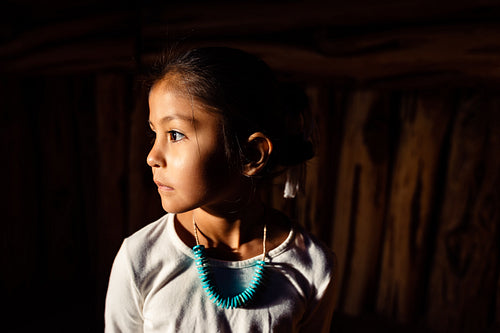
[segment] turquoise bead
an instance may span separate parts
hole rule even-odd
[[[218,292],[215,284],[212,280],[212,276],[207,258],[206,258],[203,245],[197,245],[192,248],[195,259],[195,263],[201,284],[206,293],[208,298],[216,305],[224,309],[232,309],[242,307],[250,303],[255,296],[264,276],[265,261],[259,260],[255,262],[252,278],[246,289],[239,294],[232,296],[224,297]]]

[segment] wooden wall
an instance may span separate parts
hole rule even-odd
[[[277,186],[273,203],[290,213],[331,246],[339,258],[337,308],[340,313],[370,322],[359,330],[373,328],[373,320],[383,329],[449,332],[483,332],[498,326],[498,297],[500,241],[499,236],[500,127],[499,97],[495,94],[469,90],[465,91],[448,90],[388,92],[357,90],[347,92],[329,91],[316,87],[310,89],[315,111],[329,109],[329,115],[319,114],[319,131],[323,139],[318,156],[310,162],[305,195],[292,207],[279,198],[281,188]],[[407,323],[411,326],[385,326],[384,318],[395,319],[399,324]],[[326,116],[331,127],[323,123]]]
[[[265,197],[268,202],[284,210],[332,247],[339,259],[334,330],[341,332],[371,331],[408,332],[493,332],[500,326],[500,88],[500,6],[493,1],[420,2],[405,1],[334,3],[328,6],[313,2],[230,3],[150,6],[127,8],[100,8],[90,0],[73,12],[68,4],[62,14],[38,7],[45,17],[20,29],[14,24],[2,33],[4,41],[0,46],[0,107],[2,119],[2,183],[6,185],[2,202],[2,294],[9,305],[7,332],[27,332],[44,328],[57,332],[102,331],[103,302],[111,263],[122,239],[163,214],[145,159],[148,151],[146,94],[141,84],[141,73],[162,50],[179,40],[182,48],[197,45],[233,45],[260,55],[276,70],[281,79],[300,83],[309,95],[318,135],[317,156],[309,162],[305,193],[294,201],[283,201],[279,179]]]

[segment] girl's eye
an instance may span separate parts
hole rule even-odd
[[[175,142],[181,140],[185,137],[185,135],[177,131],[176,131],[173,130],[168,132],[170,140],[171,141]]]

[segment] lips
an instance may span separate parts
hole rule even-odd
[[[161,191],[172,191],[173,189],[173,188],[157,180],[154,180],[155,184],[158,186],[158,190]]]

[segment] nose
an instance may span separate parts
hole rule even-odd
[[[166,162],[164,157],[160,149],[158,149],[156,142],[155,143],[151,149],[147,157],[147,163],[150,167],[155,168],[157,168],[162,167],[166,165]]]

